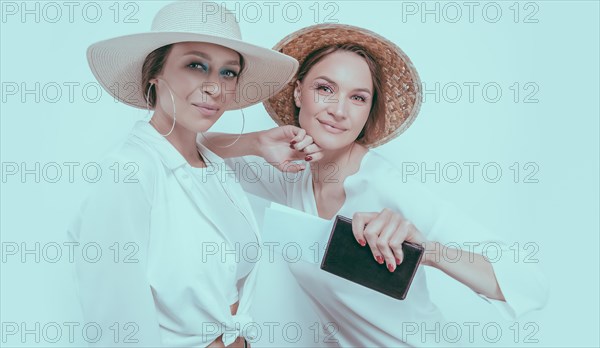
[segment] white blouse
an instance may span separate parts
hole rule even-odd
[[[337,331],[332,335],[340,346],[375,347],[432,345],[432,342],[424,342],[420,335],[403,334],[402,323],[440,323],[443,327],[445,320],[440,310],[430,299],[423,267],[418,269],[406,299],[399,301],[321,270],[318,264],[301,261],[289,264],[290,269],[311,302],[322,324]],[[389,162],[371,150],[364,157],[359,171],[346,179],[343,184],[346,194],[346,201],[336,215],[352,217],[355,212],[373,212],[388,208],[401,213],[415,225],[429,239],[449,246],[458,245],[464,250],[468,250],[470,243],[479,243],[472,251],[479,254],[487,242],[497,243],[505,252],[509,246],[435,197],[420,182],[403,182],[401,172]],[[224,160],[230,167],[235,169],[238,179],[246,191],[269,200],[318,216],[312,183],[311,163],[302,173],[293,174],[267,170],[268,164],[260,157],[249,156]],[[547,298],[548,289],[546,281],[535,264],[514,263],[511,257],[503,257],[492,265],[506,302],[481,297],[498,308],[505,317],[514,318],[526,312],[543,307]],[[333,170],[322,167],[319,175],[330,175]]]
[[[96,346],[143,346],[196,347],[208,345],[223,333],[223,342],[228,345],[239,336],[253,338],[256,334],[249,312],[255,286],[257,266],[240,255],[240,249],[248,243],[260,243],[256,222],[244,192],[233,180],[227,180],[228,173],[222,172],[223,160],[198,143],[198,149],[208,164],[208,168],[192,168],[174,147],[147,122],[139,121],[134,127],[123,145],[105,161],[110,165],[116,163],[121,168],[136,168],[134,176],[117,178],[108,171],[96,185],[69,229],[70,238],[81,245],[97,245],[103,254],[98,262],[78,261],[75,266],[81,304],[85,321],[97,323],[103,331]],[[231,315],[230,306],[239,299],[237,314]]]

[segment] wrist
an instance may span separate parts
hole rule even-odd
[[[260,157],[264,157],[263,149],[265,148],[264,143],[264,141],[262,135],[265,131],[256,131],[258,132],[253,132],[245,134],[246,137],[247,135],[250,155],[258,156]]]
[[[441,260],[442,252],[442,246],[440,243],[433,241],[428,241],[424,243],[424,250],[422,259],[421,263],[424,265],[434,267],[438,267]]]

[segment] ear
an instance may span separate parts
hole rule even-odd
[[[301,92],[302,84],[300,81],[296,81],[296,85],[294,89],[294,100],[296,107],[301,108]]]
[[[150,83],[156,85],[157,85],[158,81],[157,78],[152,78],[154,79],[150,79],[149,82]]]

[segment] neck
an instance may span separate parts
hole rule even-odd
[[[353,143],[345,147],[333,150],[324,150],[322,153],[324,157],[311,167],[314,188],[318,189],[331,184],[336,184],[341,185],[347,177],[357,172],[360,166],[360,162],[368,150],[361,145]]]
[[[187,129],[176,122],[172,132],[167,136],[165,136],[165,139],[170,142],[175,149],[182,155],[191,166],[196,167],[203,167],[204,163],[198,151],[196,143],[196,138],[197,134]],[[170,116],[155,114],[149,123],[161,134],[167,134],[173,125],[173,120]]]

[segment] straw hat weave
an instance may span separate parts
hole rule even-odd
[[[385,124],[378,129],[378,133],[365,145],[369,147],[379,146],[391,140],[406,130],[415,119],[419,111],[422,100],[422,96],[420,79],[415,68],[409,58],[398,46],[379,35],[368,30],[354,26],[337,24],[319,24],[302,29],[291,34],[280,41],[273,49],[297,59],[301,66],[308,55],[315,50],[329,45],[354,44],[360,45],[374,57],[381,67],[381,79],[384,102]],[[293,94],[295,78],[281,92],[263,102],[268,113],[278,125],[295,125]]]

